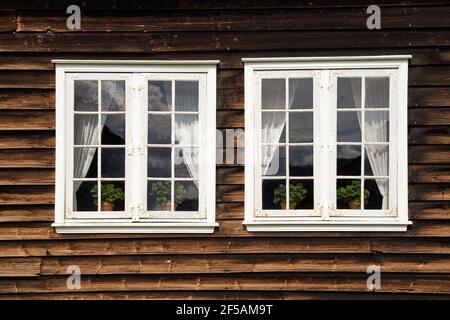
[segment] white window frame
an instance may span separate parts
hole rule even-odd
[[[216,65],[220,62],[215,60],[195,61],[175,61],[99,60],[52,60],[56,70],[56,156],[55,221],[52,225],[58,233],[212,233],[217,225],[215,221],[216,126]],[[167,79],[175,81],[179,79],[199,80],[200,95],[199,100],[199,122],[201,133],[199,137],[200,150],[204,156],[200,156],[199,170],[202,183],[199,192],[199,211],[195,213],[171,212],[171,218],[166,218],[160,215],[150,215],[143,210],[146,192],[145,180],[129,176],[130,168],[146,168],[146,149],[147,126],[146,81],[151,79]],[[73,212],[71,188],[67,186],[69,180],[72,184],[73,162],[73,99],[70,95],[73,90],[74,79],[126,80],[126,128],[127,132],[126,151],[126,195],[124,212],[94,213]]]
[[[411,55],[398,55],[394,56],[362,56],[294,58],[244,58],[245,88],[245,218],[243,223],[250,232],[259,231],[405,231],[411,223],[408,219],[407,150],[407,107],[408,61]],[[336,116],[336,76],[358,74],[363,75],[390,76],[390,82],[390,174],[389,178],[390,210],[337,210],[334,198],[336,179],[335,173],[336,139],[331,133],[334,127],[330,128]],[[320,123],[314,129],[314,174],[316,186],[320,187],[319,198],[315,197],[313,210],[283,210],[282,214],[273,210],[262,210],[259,161],[260,147],[260,135],[259,131],[261,118],[260,103],[261,78],[271,78],[278,76],[285,78],[309,72],[315,84],[314,100],[314,124],[317,125],[316,115],[320,115]]]

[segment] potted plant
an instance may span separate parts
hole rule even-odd
[[[166,182],[154,182],[152,184],[150,193],[156,197],[157,202],[162,204],[163,211],[171,211],[171,188],[170,183]],[[183,184],[177,183],[179,184],[175,184],[175,197],[174,210],[176,210],[179,204],[183,203],[183,197],[186,192]]]
[[[361,209],[361,181],[357,180],[353,180],[352,183],[346,186],[338,188],[336,192],[337,199],[342,201],[347,202],[350,209]],[[370,191],[364,188],[364,200],[366,204],[370,196]]]
[[[290,209],[295,209],[298,204],[305,199],[308,192],[306,188],[300,183],[296,184],[290,184],[289,187],[290,190],[289,195],[289,205]],[[280,204],[281,209],[286,209],[286,185],[280,184],[274,191],[274,195],[273,202],[276,204]]]
[[[124,200],[124,192],[121,188],[117,187],[117,189],[113,184],[109,183],[107,184],[102,184],[101,191],[101,211],[113,211],[115,206],[116,202]],[[99,204],[98,203],[98,186],[94,186],[90,191],[93,197],[95,205]]]

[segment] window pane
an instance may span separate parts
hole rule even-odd
[[[289,172],[290,176],[313,176],[313,146],[291,146],[289,149]]]
[[[97,181],[73,181],[73,211],[98,211],[97,204],[97,192],[96,194],[97,186]]]
[[[172,103],[172,90],[171,81],[148,81],[148,111],[170,111]]]
[[[291,109],[313,109],[313,81],[312,77],[307,79],[289,79],[289,105]]]
[[[171,181],[148,181],[147,188],[148,195],[147,196],[147,210],[152,211],[171,211],[171,201],[172,197],[171,190]]]
[[[175,199],[174,203],[175,211],[199,211],[199,199],[198,188],[196,184],[192,181],[175,181]]]
[[[101,143],[104,145],[125,145],[125,114],[111,115],[112,114],[107,115],[103,114],[102,117],[102,123],[103,125],[101,137]]]
[[[98,145],[98,114],[74,114],[74,145]]]
[[[199,148],[193,147],[185,147],[183,148],[175,148],[175,153],[174,157],[175,165],[175,177],[199,178],[199,170],[198,166]]]
[[[365,108],[389,108],[389,78],[385,77],[375,78],[369,77],[365,79],[365,86],[366,90],[365,95]]]
[[[286,175],[286,147],[282,146],[262,146],[262,156],[261,160],[262,166],[262,174],[266,176],[282,176]]]
[[[175,81],[175,111],[198,111],[199,99],[199,85],[198,81]]]
[[[125,178],[125,148],[101,148],[101,176],[107,178]]]
[[[389,176],[389,149],[388,145],[365,145],[365,175],[370,176]]]
[[[175,114],[175,143],[185,145],[198,145],[199,127],[198,129],[199,118],[198,114]]]
[[[302,143],[313,142],[313,112],[290,112],[289,115],[289,142],[296,143]]]
[[[97,148],[83,148],[74,148],[74,178],[97,178]]]
[[[286,90],[285,79],[262,79],[262,86],[261,109],[285,109],[285,105],[286,103],[285,99],[286,95]]]
[[[148,177],[171,177],[171,148],[165,148],[149,147],[148,150]]]
[[[262,203],[263,209],[286,209],[286,180],[262,180],[262,199],[263,205]]]
[[[389,112],[385,111],[377,112],[379,111],[365,111],[365,142],[389,142]]]
[[[337,175],[342,176],[361,176],[361,145],[337,145]]]
[[[102,91],[102,111],[125,111],[125,80],[120,80],[118,81],[101,81]]]
[[[364,203],[364,209],[381,209],[385,210],[389,209],[389,186],[388,179],[366,179],[364,186],[366,195]]]
[[[99,110],[98,105],[98,81],[94,80],[74,80],[74,111],[90,111],[96,112]]]
[[[289,209],[293,210],[306,209],[314,209],[314,180],[310,179],[294,180],[291,179],[289,183]]]
[[[125,181],[110,181],[106,182],[101,182],[101,198],[100,211],[124,211],[125,187]]]
[[[361,108],[361,78],[337,78],[337,108]]]
[[[337,117],[337,142],[361,142],[361,130],[358,117],[359,119],[361,116],[361,112],[338,112]]]
[[[286,143],[286,130],[285,126],[286,120],[286,112],[263,112],[262,114],[261,135],[261,139],[262,143]]]
[[[361,209],[361,179],[337,179],[337,188],[336,192],[337,202],[337,209]]]
[[[148,114],[148,144],[171,144],[171,115],[164,115]]]

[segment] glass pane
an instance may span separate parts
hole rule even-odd
[[[73,181],[73,211],[98,211],[97,204],[97,181]]]
[[[337,145],[337,175],[342,176],[361,176],[361,145]]]
[[[125,148],[101,148],[101,176],[107,178],[125,178]]]
[[[388,145],[365,145],[365,175],[370,176],[389,176],[389,149]]]
[[[148,189],[147,202],[147,210],[152,211],[171,211],[171,181],[148,181],[148,186],[147,184]]]
[[[124,211],[125,189],[125,181],[110,181],[106,182],[104,180],[101,184],[101,198],[100,211]]]
[[[375,78],[369,77],[365,79],[365,86],[366,90],[365,95],[365,108],[389,108],[389,78],[385,77]]]
[[[286,101],[285,102],[286,90],[285,79],[262,79],[262,86],[261,109],[285,109],[285,105]]]
[[[97,178],[97,148],[83,148],[74,148],[74,178]]]
[[[74,114],[74,145],[98,145],[98,114]]]
[[[337,108],[361,108],[361,78],[337,78]]]
[[[389,142],[389,113],[386,111],[377,112],[379,111],[366,111],[365,114],[365,142]]]
[[[298,143],[313,142],[313,112],[290,112],[289,115],[289,142]]]
[[[175,211],[199,211],[199,194],[197,185],[192,181],[175,181],[175,199],[174,203]]]
[[[148,150],[148,177],[171,177],[171,148],[167,148],[149,147]]]
[[[389,186],[388,179],[375,179],[377,180],[370,179],[366,179],[364,185],[366,196],[364,202],[364,209],[381,209],[385,210],[389,209]]]
[[[262,180],[262,209],[286,209],[286,180]]]
[[[282,176],[286,175],[286,147],[282,146],[262,146],[262,156],[261,160],[262,166],[262,174],[266,176]]]
[[[148,114],[148,144],[171,144],[171,115],[164,115]]]
[[[285,126],[286,120],[286,112],[263,112],[262,114],[261,135],[261,139],[262,143],[286,143],[286,130]]]
[[[175,114],[175,143],[185,145],[198,145],[199,128],[198,125],[198,114]]]
[[[289,105],[291,109],[313,109],[313,81],[312,77],[307,79],[289,79]]]
[[[175,111],[198,111],[199,101],[199,85],[198,81],[175,81]]]
[[[289,149],[289,172],[290,176],[313,176],[313,146],[291,146]]]
[[[172,92],[171,81],[148,81],[148,111],[170,111],[172,103]]]
[[[361,179],[337,179],[337,188],[336,192],[337,204],[337,209],[361,209]]]
[[[358,117],[361,117],[361,112],[338,112],[337,117],[337,142],[361,142],[361,130],[359,122]]]
[[[108,115],[102,114],[102,123],[103,125],[101,137],[101,144],[106,145],[125,145],[125,114],[112,115]]]
[[[74,80],[74,111],[85,111],[98,112],[98,81],[94,80]]]
[[[174,163],[175,161],[175,177],[198,178],[199,176],[198,160],[199,152],[199,148],[191,147],[185,147],[183,148],[175,148]]]
[[[125,80],[119,80],[117,81],[101,81],[102,97],[102,111],[125,111]]]
[[[306,209],[314,209],[314,184],[312,179],[293,180],[291,179],[289,183],[289,209],[293,210]]]

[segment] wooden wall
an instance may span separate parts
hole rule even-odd
[[[91,1],[82,8],[82,31],[66,30],[66,6],[78,1],[18,0],[0,2],[0,298],[169,298],[263,298],[286,299],[341,298],[450,298],[450,2],[441,0],[421,1],[376,1],[382,8],[382,29],[374,32],[366,29],[366,1],[355,0],[341,1],[334,5],[318,0],[299,1],[237,0],[224,4],[219,1],[168,0],[162,1]],[[55,74],[50,60],[54,58],[107,59],[219,59],[217,124],[222,129],[244,127],[243,57],[358,55],[374,55],[379,54],[412,54],[409,83],[409,215],[414,224],[404,233],[249,233],[242,227],[244,190],[242,165],[217,165],[217,217],[220,227],[213,235],[60,235],[50,226],[53,220],[55,147]],[[366,286],[366,267],[371,264],[381,265],[383,286],[376,292],[369,292]],[[68,265],[79,265],[82,271],[82,290],[68,290],[66,284]],[[242,152],[243,145],[241,140],[235,148]]]

